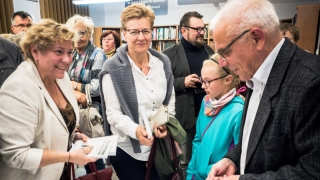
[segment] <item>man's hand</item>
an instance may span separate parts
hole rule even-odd
[[[199,78],[197,74],[193,74],[189,75],[185,77],[185,81],[184,83],[186,88],[196,88],[196,84],[195,86],[196,83],[200,83],[200,82]]]
[[[236,177],[231,175],[234,175],[235,174],[236,168],[235,164],[230,160],[226,158],[224,158],[218,162],[212,166],[212,167],[207,178],[207,180],[218,180],[226,178],[229,178],[229,176],[232,176],[230,178],[234,178],[232,177],[236,178]],[[238,179],[239,177],[237,175]]]

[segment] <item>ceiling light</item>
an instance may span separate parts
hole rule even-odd
[[[84,4],[89,4],[104,3],[119,2],[130,1],[128,0],[72,0],[72,3],[77,5]]]

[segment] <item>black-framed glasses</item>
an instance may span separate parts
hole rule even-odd
[[[19,24],[17,25],[13,25],[11,26],[17,27],[21,29],[23,28],[27,28],[31,27],[32,24]]]
[[[237,37],[233,40],[224,48],[220,50],[217,50],[216,53],[217,53],[221,56],[223,60],[226,60],[226,57],[223,55],[233,44],[245,34],[251,30],[251,29],[247,30],[246,30],[243,32]]]
[[[210,80],[208,81],[202,79],[204,78],[200,77],[199,79],[201,83],[202,84],[203,84],[207,87],[209,87],[211,82],[221,79],[228,76],[228,73],[227,75],[221,76],[221,77]]]
[[[150,35],[152,31],[152,30],[148,28],[146,29],[141,30],[135,29],[129,29],[125,30],[128,31],[130,35],[134,36],[138,36],[141,32],[144,36]]]
[[[197,31],[197,33],[201,33],[201,31],[202,31],[206,32],[207,30],[207,28],[205,27],[197,27],[199,28],[188,26],[183,26]]]

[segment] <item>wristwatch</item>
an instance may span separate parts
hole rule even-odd
[[[77,89],[77,85],[78,83],[77,81],[73,88],[75,91]]]

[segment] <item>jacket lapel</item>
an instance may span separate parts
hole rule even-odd
[[[48,105],[54,113],[58,118],[59,120],[65,128],[67,131],[67,128],[62,116],[57,106],[49,94],[44,85],[41,79],[37,69],[33,62],[29,62],[29,67],[28,69],[30,73],[34,75],[35,79],[34,79],[38,86],[41,91],[42,92],[46,102],[48,103]],[[60,88],[61,88],[59,84],[58,84]],[[70,96],[69,93],[68,96]],[[77,112],[76,115],[77,117]]]
[[[264,130],[265,125],[268,119],[272,109],[271,104],[272,99],[277,93],[281,87],[293,55],[296,50],[296,46],[290,42],[286,39],[278,54],[270,73],[269,77],[260,102],[250,135],[246,159],[246,166],[254,153],[261,138],[261,135]]]
[[[181,62],[181,66],[188,75],[191,74],[189,65],[186,54],[184,50],[183,46],[180,41],[179,43],[177,51],[178,49],[178,55]]]

